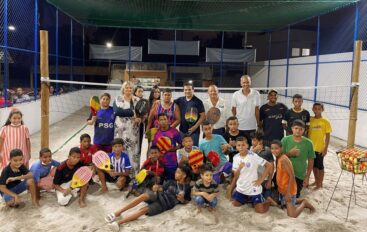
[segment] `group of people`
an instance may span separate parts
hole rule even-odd
[[[300,197],[302,188],[315,184],[315,189],[321,188],[324,174],[323,158],[327,153],[331,130],[330,122],[322,116],[324,105],[317,102],[313,104],[313,117],[306,109],[302,108],[303,97],[298,94],[293,96],[293,105],[290,109],[285,105],[277,101],[277,91],[273,89],[268,91],[268,102],[261,106],[260,93],[251,88],[251,78],[245,74],[240,81],[242,88],[233,94],[230,107],[219,95],[218,88],[214,85],[209,86],[208,91],[209,98],[203,101],[196,97],[192,83],[184,83],[184,95],[173,101],[171,90],[153,87],[149,99],[149,109],[147,115],[137,115],[135,108],[137,103],[143,96],[144,89],[127,81],[122,84],[121,95],[116,97],[110,107],[111,95],[105,92],[100,98],[100,109],[96,112],[92,112],[86,123],[94,126],[93,145],[91,136],[84,134],[80,137],[80,146],[70,150],[67,160],[60,163],[52,159],[51,151],[47,148],[41,149],[39,158],[28,171],[31,152],[28,129],[22,122],[22,113],[17,110],[11,112],[7,121],[0,131],[0,148],[2,173],[0,179],[0,190],[4,200],[8,206],[17,206],[20,201],[19,194],[29,187],[34,205],[38,205],[41,189],[49,191],[54,187],[59,205],[67,205],[72,197],[80,194],[79,203],[81,207],[85,207],[88,184],[78,189],[71,189],[71,179],[76,170],[82,166],[90,166],[101,185],[101,192],[108,192],[107,182],[112,182],[121,190],[128,190],[137,197],[116,212],[108,214],[105,219],[115,227],[138,218],[143,215],[152,216],[173,208],[176,204],[189,202],[192,195],[200,213],[203,207],[208,206],[210,211],[216,213],[215,209],[218,202],[219,184],[228,185],[226,195],[235,207],[250,203],[258,213],[266,213],[270,207],[279,205],[286,208],[289,216],[296,217],[307,207],[313,212],[314,208],[307,200]],[[92,164],[92,155],[101,149],[109,154],[112,169],[109,171],[101,170]],[[145,133],[152,128],[157,128],[149,146],[145,162],[141,166],[140,161],[142,153],[141,145]],[[117,221],[121,214],[144,201],[149,205]],[[205,161],[195,166],[189,164],[190,154],[195,150]],[[215,122],[208,120],[206,113],[213,108],[219,109],[220,116]],[[144,168],[146,176],[142,182],[134,180]],[[316,183],[310,184],[309,179],[313,171]],[[170,142],[162,141],[162,137],[169,138]],[[199,136],[202,129],[203,137]],[[233,115],[228,117],[228,111]]]

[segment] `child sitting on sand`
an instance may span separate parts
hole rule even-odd
[[[169,180],[164,183],[163,186],[155,185],[153,187],[153,192],[148,192],[141,195],[116,212],[108,214],[105,219],[109,223],[111,223],[110,226],[113,231],[119,231],[119,226],[125,223],[135,220],[144,215],[152,216],[156,215],[173,208],[178,204],[185,204],[191,200],[191,188],[188,181],[190,174],[190,168],[186,165],[180,165],[177,169],[175,173],[175,180]],[[129,215],[124,216],[120,221],[116,222],[116,218],[126,211],[133,208],[142,202],[146,202],[148,205],[139,209],[135,212]]]
[[[40,190],[52,191],[53,187],[53,181],[56,169],[56,167],[60,165],[60,163],[52,158],[52,154],[50,149],[48,148],[42,148],[39,153],[39,160],[35,161],[32,165],[30,169],[33,175],[34,180],[36,184],[37,196],[40,197]]]

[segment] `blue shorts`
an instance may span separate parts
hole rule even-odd
[[[285,196],[284,196],[281,194],[279,194],[279,200],[281,204],[281,207],[284,208],[286,207],[286,201]],[[291,196],[291,202],[293,206],[295,206],[297,201],[297,199],[296,195],[292,195],[294,196]]]
[[[14,187],[10,189],[9,190],[16,194],[19,194],[25,191],[26,189],[27,191],[27,180],[23,180],[23,181]],[[2,193],[2,198],[3,198],[5,202],[9,202],[9,201],[13,200],[13,197],[9,195]]]
[[[218,203],[217,198],[215,198],[210,202],[203,197],[201,196],[195,196],[195,201],[197,205],[202,206],[206,204],[213,208],[216,207],[217,203]]]
[[[267,180],[266,180],[262,183],[262,187],[263,191],[262,194],[265,199],[269,197],[271,197],[272,194],[271,189],[266,189],[265,185],[266,185]]]
[[[255,195],[249,196],[251,195],[245,195],[236,191],[235,191],[232,196],[232,199],[242,204],[242,205],[248,203],[252,203],[254,205],[264,203],[265,201],[264,196],[263,198],[262,194]]]

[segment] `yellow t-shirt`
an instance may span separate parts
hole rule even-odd
[[[310,124],[308,132],[308,136],[311,141],[313,142],[314,146],[314,150],[317,152],[322,152],[325,146],[325,137],[327,133],[331,133],[332,129],[330,123],[328,119],[322,117],[320,118],[311,117],[310,120]]]

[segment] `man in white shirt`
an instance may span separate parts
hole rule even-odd
[[[250,88],[251,84],[251,78],[247,75],[243,75],[240,81],[242,89],[238,90],[233,94],[231,103],[233,116],[235,116],[238,118],[239,126],[239,130],[244,132],[248,140],[248,143],[251,147],[251,133],[255,132],[259,124],[260,113],[259,109],[261,101],[259,92]]]
[[[227,112],[228,110],[224,99],[220,97],[219,98],[219,94],[218,87],[215,85],[210,85],[208,88],[208,92],[209,98],[205,99],[203,102],[206,114],[207,114],[209,110],[213,107],[217,108],[220,112],[220,116],[218,121],[214,124],[213,125],[213,134],[218,134],[224,136],[225,131],[225,127],[227,116]]]

